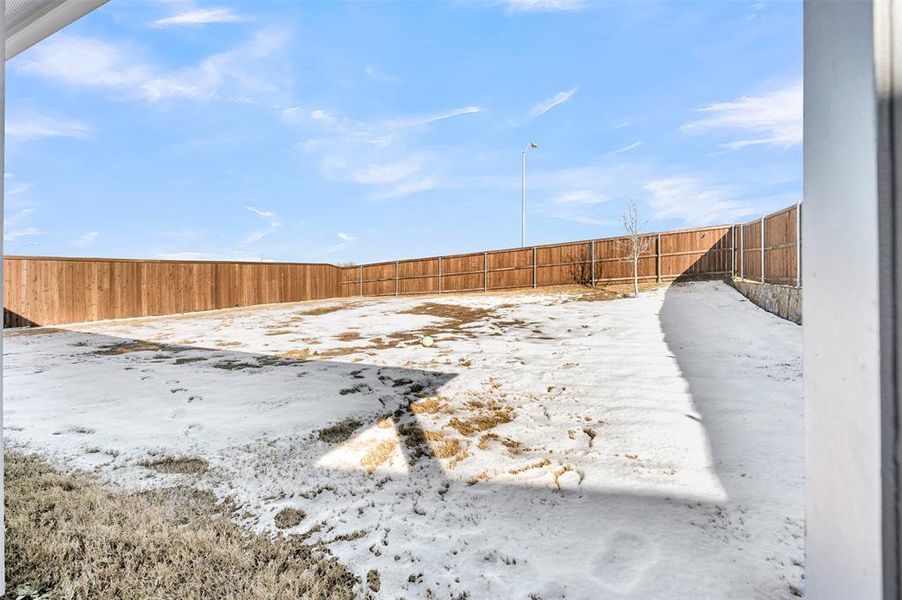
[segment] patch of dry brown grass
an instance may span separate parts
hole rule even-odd
[[[487,318],[494,312],[494,308],[487,308],[471,307],[463,305],[448,304],[433,302],[425,302],[400,313],[401,314],[409,314],[431,316],[450,320],[458,326]],[[447,329],[448,325],[442,327]]]
[[[298,360],[305,360],[311,357],[312,354],[310,350],[306,348],[296,349],[288,351],[279,355],[282,358]]]
[[[164,490],[143,494],[129,494],[106,489],[85,474],[62,475],[35,456],[6,452],[6,576],[10,599],[16,597],[16,589],[32,589],[44,597],[141,599],[150,598],[223,598],[260,600],[273,598],[350,599],[360,596],[360,582],[321,545],[308,545],[301,536],[271,538],[246,531],[228,519],[229,508],[217,504],[210,494]]]
[[[335,339],[341,341],[355,341],[361,339],[361,334],[357,331],[349,331],[351,330],[340,333],[334,336]]]
[[[550,465],[551,463],[549,459],[546,458],[539,461],[527,465],[519,468],[511,469],[509,472],[510,474],[515,475],[522,473],[526,471],[545,467]]]
[[[357,305],[357,303],[343,303],[345,304],[328,305],[300,311],[292,313],[297,316],[318,316],[340,311]]]
[[[371,474],[380,466],[388,460],[398,447],[397,441],[393,440],[384,440],[367,452],[361,460],[361,465]]]
[[[370,590],[374,592],[379,592],[381,585],[380,580],[380,576],[378,571],[374,569],[367,572],[367,585]]]
[[[160,351],[166,348],[164,345],[140,340],[133,340],[105,346],[95,352],[95,354],[102,355],[118,355],[139,352],[155,352]]]
[[[306,513],[302,510],[290,507],[286,507],[279,511],[274,517],[274,525],[279,529],[285,529],[294,527],[300,524],[302,520],[306,517]]]
[[[451,458],[457,456],[466,450],[466,447],[459,438],[446,439],[441,443],[436,445],[433,450],[433,454],[436,458],[443,459]]]
[[[352,418],[348,418],[344,420],[329,426],[323,429],[318,432],[318,438],[322,441],[334,444],[343,443],[351,437],[355,431],[363,425],[362,421]]]
[[[467,482],[469,486],[475,485],[481,481],[487,481],[491,479],[491,474],[486,471],[480,471]]]
[[[161,473],[170,474],[202,474],[206,472],[209,466],[206,460],[194,457],[172,457],[168,456],[158,459],[142,461],[138,465]]]
[[[476,410],[475,414],[464,418],[454,417],[448,422],[448,426],[454,429],[464,436],[468,436],[495,428],[499,425],[511,422],[515,416],[513,409],[493,400],[481,405],[473,403],[469,405]]]
[[[522,446],[521,442],[508,437],[503,437],[493,432],[488,432],[480,436],[477,447],[481,450],[486,450],[491,442],[498,442],[505,446],[510,452],[515,454],[520,450]]]
[[[445,399],[439,396],[434,396],[421,399],[411,403],[409,406],[411,412],[415,414],[435,414],[440,412],[445,409],[446,405]]]
[[[278,329],[276,330],[270,330],[265,332],[265,336],[274,336],[289,335],[295,332],[288,329]]]

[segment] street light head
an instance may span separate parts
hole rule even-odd
[[[537,143],[533,142],[532,141],[529,145],[530,148],[537,149],[539,148],[539,145]]]

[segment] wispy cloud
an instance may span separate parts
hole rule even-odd
[[[270,218],[274,217],[274,213],[270,211],[259,209],[255,207],[247,206],[245,209],[258,215],[265,218]]]
[[[716,223],[729,223],[756,212],[756,207],[746,199],[742,198],[744,190],[736,186],[710,184],[694,177],[684,176],[650,180],[644,185],[645,189],[650,195],[648,202],[654,213],[653,217],[658,219],[677,218],[692,226]]]
[[[78,247],[86,247],[91,245],[95,242],[99,235],[99,232],[95,230],[91,230],[84,233],[75,239],[71,241],[71,245]]]
[[[397,83],[397,78],[387,73],[380,68],[372,65],[368,65],[364,67],[364,72],[367,76],[369,78],[375,81],[383,83]]]
[[[758,135],[751,137],[744,137],[724,143],[724,147],[733,150],[755,145],[764,145],[780,147],[790,147],[802,143],[802,121],[803,89],[802,82],[799,81],[757,96],[744,96],[728,102],[713,103],[697,110],[708,115],[703,118],[687,123],[681,127],[682,132],[692,134],[722,131],[733,132],[753,132]]]
[[[552,198],[552,202],[559,205],[590,205],[597,204],[609,201],[610,198],[601,193],[590,190],[574,190],[557,194]]]
[[[528,113],[530,118],[533,119],[538,117],[546,113],[556,107],[564,103],[569,101],[578,90],[578,88],[574,87],[569,90],[559,92],[553,96],[538,103]]]
[[[35,209],[30,206],[22,206],[22,199],[16,194],[12,194],[7,190],[7,200],[4,217],[4,241],[14,241],[18,239],[42,235],[46,233],[31,223]],[[5,184],[8,189],[12,186],[25,186],[20,193],[24,194],[30,188],[30,184],[16,184],[16,179],[12,174],[4,173]],[[13,204],[19,205],[14,209]]]
[[[392,200],[436,189],[439,185],[440,179],[433,174],[413,179],[408,179],[389,188],[375,193],[373,197],[377,200]]]
[[[423,161],[415,156],[410,159],[398,162],[383,164],[368,165],[351,173],[353,180],[360,183],[375,185],[390,184],[406,179],[420,171],[422,167]]]
[[[500,0],[499,4],[505,6],[508,12],[514,13],[533,12],[569,12],[582,10],[588,6],[585,0]]]
[[[746,16],[746,20],[752,20],[756,18],[759,12],[763,11],[766,7],[765,3],[760,1],[756,1],[749,6],[749,11]]]
[[[618,154],[628,152],[635,149],[639,148],[643,145],[641,141],[637,141],[612,151],[612,154]]]
[[[353,243],[356,241],[356,237],[344,232],[339,232],[335,235],[342,241],[326,248],[322,252],[323,255],[333,254],[345,249],[348,245]]]
[[[375,120],[356,120],[322,108],[312,109],[294,106],[281,110],[281,116],[300,130],[312,136],[297,146],[304,151],[318,156],[321,172],[329,179],[369,186],[373,188],[370,198],[378,200],[396,199],[436,188],[441,180],[441,172],[447,162],[439,161],[434,154],[419,144],[413,150],[414,141],[446,121],[477,114],[484,110],[480,107],[471,105],[430,113]]]
[[[232,9],[223,7],[211,7],[185,11],[168,17],[162,18],[154,22],[153,25],[158,27],[196,25],[239,22],[247,20],[245,17],[235,13]]]
[[[4,240],[10,242],[26,237],[38,236],[46,233],[33,226],[31,226],[9,230],[4,233]]]
[[[6,134],[8,138],[25,141],[48,138],[55,138],[59,137],[85,139],[91,134],[91,128],[77,120],[45,114],[35,111],[26,111],[22,112],[14,112],[7,117],[6,126]]]
[[[155,102],[172,98],[199,100],[223,99],[238,102],[247,102],[257,95],[264,94],[268,96],[280,89],[280,78],[272,73],[273,56],[287,44],[289,36],[285,30],[270,29],[255,33],[248,41],[232,49],[211,55],[196,65],[178,70],[167,70],[144,61],[135,51],[125,46],[88,37],[60,34],[35,47],[26,59],[16,67],[19,72],[36,76],[74,87],[102,89],[115,93],[117,97]]]
[[[271,211],[250,206],[246,206],[245,209],[266,220],[269,222],[269,227],[265,229],[257,229],[250,232],[240,243],[246,245],[256,243],[272,233],[282,225],[274,213]]]

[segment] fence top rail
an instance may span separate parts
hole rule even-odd
[[[794,204],[787,207],[780,209],[776,211],[743,223],[738,224],[744,226],[753,225],[759,223],[762,218],[769,219],[791,211],[797,208],[798,204]]]
[[[248,265],[306,266],[318,266],[344,268],[330,263],[310,263],[267,261],[196,260],[192,259],[140,259],[97,257],[70,257],[48,256],[14,255],[3,255],[4,260],[27,261],[49,261],[72,262],[102,262],[135,263],[195,264]]]
[[[534,248],[539,250],[567,246],[624,240],[629,236],[619,236],[552,243],[532,246],[506,248],[490,250],[478,251],[447,255],[437,255],[424,257],[382,261],[349,265],[340,268],[348,269],[366,267],[384,266],[417,262],[444,260],[460,258],[477,257],[481,258],[486,255],[523,251],[531,252]],[[729,232],[734,225],[728,224],[678,229],[643,233],[642,237],[653,237],[660,235],[676,234],[722,230]]]

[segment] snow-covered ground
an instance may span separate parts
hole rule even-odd
[[[562,598],[788,598],[801,583],[803,552],[803,412],[800,350],[801,328],[758,309],[723,283],[696,283],[648,292],[641,297],[602,301],[575,290],[415,298],[356,299],[248,308],[180,316],[79,325],[49,332],[9,333],[4,340],[6,443],[38,451],[63,467],[92,469],[110,483],[131,488],[189,482],[235,499],[242,508],[236,517],[252,529],[274,529],[274,515],[287,506],[307,514],[289,533],[310,532],[364,580],[371,569],[379,571],[379,597]],[[201,474],[170,474],[140,465],[162,457],[206,459],[210,468]],[[418,342],[425,332],[436,340],[429,349]]]

